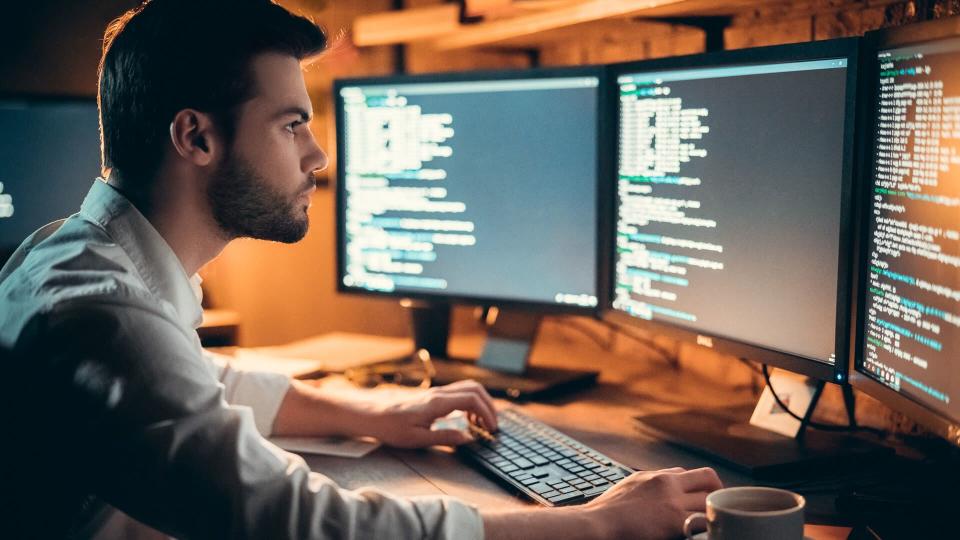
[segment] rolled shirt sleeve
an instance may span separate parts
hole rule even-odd
[[[257,371],[246,371],[233,368],[229,362],[229,357],[203,349],[203,356],[215,366],[219,381],[223,384],[226,402],[234,405],[252,408],[255,426],[262,436],[267,437],[272,434],[272,428],[282,402],[290,386],[290,378],[283,374]]]

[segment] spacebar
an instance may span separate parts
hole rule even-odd
[[[558,504],[582,499],[583,495],[578,492],[571,492],[558,495],[553,497],[549,497],[548,499],[551,503]]]

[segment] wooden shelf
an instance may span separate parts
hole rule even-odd
[[[497,45],[504,46],[530,41],[529,37],[581,24],[604,20],[628,18],[652,18],[707,16],[728,16],[768,2],[764,0],[523,0],[514,2],[512,8],[498,10],[488,18],[476,23],[461,23],[459,4],[446,4],[359,16],[354,23],[354,41],[359,46],[420,42],[425,42],[440,50],[450,50]]]
[[[460,27],[460,6],[455,3],[371,14],[357,17],[353,24],[352,38],[355,45],[361,47],[425,41],[440,35],[456,32]]]

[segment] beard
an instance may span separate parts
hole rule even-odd
[[[230,154],[215,174],[207,190],[208,201],[214,218],[227,238],[250,238],[289,243],[299,242],[305,235],[310,224],[306,209],[299,201],[301,194],[313,185],[312,177],[308,177],[303,189],[292,195],[285,194],[271,187],[267,182],[247,161]]]

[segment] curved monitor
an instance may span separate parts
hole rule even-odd
[[[28,235],[44,225],[77,212],[94,179],[100,175],[100,141],[96,100],[78,98],[0,97],[0,266]]]
[[[860,294],[854,336],[856,350],[851,372],[852,385],[927,425],[956,445],[960,443],[960,238],[960,19],[955,18],[869,34],[865,54],[865,94],[870,108],[868,166],[864,172],[862,247],[859,268]]]
[[[698,55],[614,66],[610,75],[613,91],[617,93],[617,184],[610,254],[610,302],[604,316],[615,322],[646,326],[711,348],[830,381],[845,381],[849,316],[851,201],[858,40],[848,39]]]
[[[338,166],[337,205],[338,289],[344,292],[521,307],[552,311],[594,312],[598,304],[597,244],[598,240],[602,68],[588,68],[445,74],[340,80],[335,82]]]

